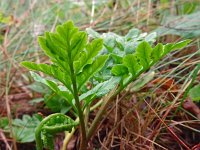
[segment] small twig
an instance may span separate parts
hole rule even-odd
[[[168,149],[157,143],[151,140],[150,139],[136,133],[131,131],[129,131],[130,133],[135,135],[146,140],[147,141],[152,143],[158,146],[164,150],[168,150]],[[129,129],[124,128],[127,130]]]
[[[7,149],[10,150],[12,150],[6,139],[6,138],[2,131],[0,129],[0,136],[1,136],[3,141],[4,141],[5,144]]]
[[[137,0],[137,6],[136,19],[136,24],[138,24],[139,20],[139,12],[140,4],[140,0]]]
[[[147,19],[147,27],[149,25],[149,21],[151,13],[151,0],[148,0],[148,6]]]
[[[56,25],[58,21],[59,16],[57,15],[54,22],[53,26],[51,27],[51,31],[52,33],[55,29]]]
[[[93,26],[94,18],[95,4],[95,0],[92,0],[92,8],[91,15],[90,26],[92,27]]]
[[[63,141],[63,145],[61,149],[62,150],[66,150],[67,148],[67,146],[70,140],[74,134],[76,130],[76,127],[75,129],[74,127],[70,133],[69,132],[65,132],[65,139]],[[79,122],[79,118],[76,118],[75,122]]]
[[[117,9],[118,5],[118,0],[116,0],[116,2],[113,10],[113,14],[110,21],[109,28],[109,32],[111,29],[112,24],[113,26],[113,22],[115,18],[115,15],[114,15]]]
[[[164,119],[161,119],[155,111],[149,104],[146,100],[144,100],[145,102],[154,113],[158,118],[160,120],[160,124],[161,123],[165,125],[167,129],[179,144],[183,145],[187,150],[191,150],[190,149],[187,145],[187,144],[182,141],[168,126],[163,120]],[[170,110],[172,109],[167,109]]]

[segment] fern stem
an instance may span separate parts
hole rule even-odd
[[[90,105],[88,105],[85,109],[83,113],[84,113],[84,118],[85,126],[86,134],[87,136],[88,128],[89,114],[90,112]]]
[[[122,86],[120,86],[112,95],[112,91],[111,94],[111,95],[106,96],[105,100],[103,100],[103,102],[98,112],[97,111],[97,115],[96,115],[94,120],[93,120],[92,124],[87,133],[86,139],[87,137],[87,142],[88,142],[96,130],[97,129],[97,125],[102,118],[108,105],[113,99],[116,95],[117,95],[126,87],[127,87],[128,84],[133,81],[136,77],[135,76],[131,78]],[[140,74],[139,72],[138,77]]]
[[[66,150],[67,146],[69,142],[76,130],[76,128],[73,128],[71,132],[69,133],[70,132],[65,132],[65,138],[63,142],[63,146],[62,146],[61,150]],[[103,99],[101,99],[101,100],[91,107],[90,108],[90,112],[93,111],[101,105],[103,101]],[[79,122],[79,118],[76,118],[75,122]]]
[[[80,150],[86,150],[87,146],[86,136],[86,132],[84,118],[83,112],[81,108],[81,105],[79,99],[77,86],[76,77],[74,72],[73,63],[70,59],[69,62],[70,62],[69,67],[70,65],[71,78],[73,89],[73,95],[75,100],[75,104],[77,108],[79,118],[80,122],[81,130],[81,137]]]
[[[92,124],[87,133],[87,141],[89,141],[91,137],[97,128],[97,125],[103,116],[106,111],[105,110],[110,102],[111,102],[115,95],[116,95],[121,91],[119,87],[118,89],[114,94],[109,96],[110,95],[106,96],[106,97],[103,102],[98,112],[95,117],[95,118],[92,123]]]

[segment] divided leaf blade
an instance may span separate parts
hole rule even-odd
[[[142,65],[139,64],[141,63],[139,63],[135,54],[129,54],[125,56],[123,60],[123,64],[127,67],[130,73],[134,76],[135,76],[143,69]]]
[[[164,51],[163,56],[167,54],[172,51],[179,49],[181,49],[186,46],[192,41],[188,39],[186,40],[184,40],[177,43],[169,43],[164,46]]]
[[[85,106],[87,106],[87,104],[89,104],[92,100],[96,98],[101,97],[107,94],[113,89],[115,88],[120,81],[122,79],[119,77],[113,77],[108,80],[98,84],[93,88],[80,96],[80,100],[85,100],[85,104],[86,102]]]
[[[114,66],[113,67],[111,70],[112,74],[116,76],[122,76],[126,74],[128,74],[128,68],[122,64],[118,64]]]
[[[94,62],[93,63],[88,65],[84,67],[82,72],[78,75],[77,74],[78,90],[80,90],[83,85],[96,73],[101,70],[108,58],[108,55],[103,55],[101,56],[100,56],[94,60]]]
[[[50,80],[48,80],[44,78],[43,78],[36,73],[32,72],[31,71],[31,76],[33,77],[35,81],[42,83],[46,85],[52,90],[59,95],[63,97],[72,105],[72,101],[73,97],[71,93],[66,89],[64,89],[56,84],[56,83]]]
[[[102,48],[103,44],[103,40],[101,39],[96,39],[94,40],[90,43],[86,45],[86,49],[82,52],[78,58],[75,59],[77,59],[74,63],[75,74],[76,73],[78,73],[82,71],[83,67],[87,65],[87,64],[91,64],[93,61],[93,60],[97,55]]]
[[[136,54],[139,60],[140,60],[140,64],[144,67],[144,70],[148,69],[152,61],[151,56],[152,49],[149,43],[145,41],[141,42],[138,46],[136,50]]]
[[[55,78],[56,79],[57,79],[67,87],[70,91],[72,90],[71,85],[71,80],[69,74],[65,73],[56,66],[54,65],[41,64],[37,64],[33,62],[27,62],[25,61],[21,63],[23,66],[31,70],[36,71],[40,71],[46,74]]]
[[[153,58],[153,63],[156,63],[162,56],[164,52],[163,47],[164,46],[160,43],[158,43],[153,49],[152,53],[151,54],[152,60]]]

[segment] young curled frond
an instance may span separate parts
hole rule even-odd
[[[54,113],[56,114],[49,115],[48,117],[44,118],[40,124],[36,129],[35,134],[36,143],[37,147],[38,150],[42,150],[44,146],[44,148],[48,148],[53,150],[54,149],[53,139],[54,135],[57,133],[65,131],[69,131],[69,133],[72,129],[73,128],[78,125],[78,123],[74,121],[74,120],[67,116],[63,114],[59,113]]]

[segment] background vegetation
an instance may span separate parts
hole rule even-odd
[[[43,34],[45,30],[54,31],[56,25],[60,24],[70,19],[74,21],[76,25],[84,29],[89,27],[100,33],[111,32],[121,35],[126,35],[130,29],[137,28],[144,32],[150,33],[157,32],[156,41],[164,43],[180,41],[182,39],[192,39],[191,43],[188,47],[170,54],[153,68],[143,75],[126,90],[122,94],[117,96],[115,101],[109,108],[104,120],[99,125],[98,132],[94,135],[89,145],[91,149],[148,149],[148,148],[157,150],[168,149],[172,150],[177,149],[185,149],[185,144],[193,150],[200,148],[200,112],[199,107],[200,95],[200,88],[199,84],[200,80],[198,65],[200,61],[199,57],[200,17],[200,2],[196,0],[87,0],[78,1],[67,0],[1,0],[0,3],[0,128],[0,149],[31,149],[35,149],[34,136],[34,130],[43,117],[53,112],[65,112],[68,108],[63,99],[41,84],[33,81],[28,71],[19,65],[20,61],[27,60],[39,62],[48,63],[48,59],[44,55],[38,46],[37,36]],[[68,146],[68,149],[73,149],[77,142],[78,133],[76,132]],[[61,134],[57,137],[55,149],[59,149],[64,135]],[[95,110],[90,117],[92,119],[95,115]]]

